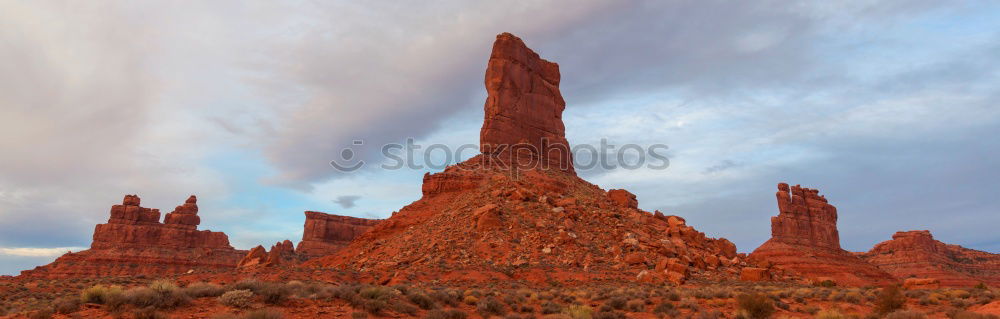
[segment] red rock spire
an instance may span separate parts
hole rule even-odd
[[[545,168],[574,172],[569,145],[565,137],[565,130],[562,118],[565,103],[559,90],[560,75],[558,64],[541,59],[539,55],[526,46],[521,39],[509,33],[501,33],[496,39],[485,76],[485,84],[488,95],[485,105],[485,117],[481,132],[480,148],[482,153],[504,160],[516,158],[518,165],[540,165]]]

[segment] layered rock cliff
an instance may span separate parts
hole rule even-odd
[[[869,251],[860,255],[861,258],[886,271],[901,280],[912,278],[936,279],[941,286],[954,287],[969,287],[982,283],[995,287],[1000,285],[1000,255],[966,248],[956,245],[946,244],[934,239],[929,230],[896,232],[890,240],[877,244]]]
[[[837,210],[817,190],[780,183],[776,195],[779,210],[779,214],[771,218],[772,228],[772,237],[749,256],[750,260],[759,266],[770,267],[804,277],[812,281],[831,280],[842,285],[856,286],[891,283],[895,280],[891,275],[840,248],[839,235],[837,228]]]
[[[112,206],[108,223],[96,225],[90,250],[65,254],[50,264],[22,272],[22,276],[55,278],[120,276],[127,275],[158,275],[208,269],[232,269],[246,252],[237,250],[230,246],[228,238],[224,233],[197,229],[199,222],[196,196],[192,196],[183,204],[165,217],[165,223],[159,222],[160,210],[141,207],[139,196],[126,194],[122,204]]]
[[[382,220],[350,217],[311,211],[305,211],[306,216],[302,240],[298,245],[298,253],[314,257],[332,254],[349,244],[352,240],[378,224]]]

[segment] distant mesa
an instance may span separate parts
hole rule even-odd
[[[306,211],[303,235],[297,249],[299,253],[309,256],[325,256],[335,253],[347,245],[353,240],[382,221],[377,219],[368,219],[337,215],[311,211]]]
[[[160,275],[208,269],[231,269],[246,252],[233,249],[225,233],[196,229],[200,222],[198,215],[197,198],[193,195],[165,217],[164,223],[160,223],[160,210],[140,207],[140,198],[136,195],[126,195],[121,205],[112,205],[108,223],[96,225],[90,249],[61,256],[51,264],[22,272],[22,276],[56,278],[143,275]]]
[[[1000,286],[1000,255],[966,248],[956,245],[946,244],[934,239],[930,231],[926,230],[896,232],[890,240],[877,244],[869,251],[859,256],[863,259],[881,268],[900,280],[905,280],[915,286],[919,286],[970,287],[981,283],[995,287]]]
[[[893,277],[884,271],[866,262],[841,248],[837,226],[837,208],[827,202],[826,197],[819,195],[819,190],[779,183],[776,195],[779,210],[779,214],[771,218],[772,237],[748,256],[752,263],[781,272],[803,277],[812,281],[821,281],[830,280],[842,285],[856,286],[886,284],[896,281]]]

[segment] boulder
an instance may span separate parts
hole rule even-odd
[[[635,195],[626,190],[622,189],[612,189],[608,191],[608,197],[615,203],[622,207],[631,208],[638,208],[638,203]]]

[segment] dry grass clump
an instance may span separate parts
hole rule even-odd
[[[760,319],[769,318],[776,310],[772,301],[769,297],[763,294],[743,294],[736,297],[737,305],[737,318],[746,319]]]
[[[564,310],[564,314],[565,314],[572,319],[592,319],[593,310],[590,307],[582,305],[571,305]]]
[[[112,286],[96,285],[81,291],[80,300],[83,303],[104,304],[121,298],[124,293],[123,289],[118,286]]]
[[[480,301],[477,305],[477,312],[486,319],[491,315],[495,315],[500,316],[506,314],[507,310],[505,306],[498,300],[493,297],[486,297]]]
[[[882,316],[892,313],[903,308],[906,300],[899,287],[895,285],[891,285],[882,289],[877,296],[875,302],[875,313]],[[898,319],[905,319],[903,318],[895,318]]]
[[[222,294],[219,298],[219,302],[224,305],[229,307],[236,308],[248,308],[252,304],[253,292],[247,289],[241,289],[237,290],[232,290]]]
[[[442,309],[436,309],[428,312],[425,318],[430,319],[465,319],[468,315],[464,312],[460,310],[456,309],[440,310]]]
[[[62,314],[69,314],[78,311],[80,307],[80,298],[68,297],[62,297],[54,300],[52,306],[54,312]]]
[[[885,319],[927,319],[927,317],[924,313],[912,311],[904,310],[897,310],[885,316]]]
[[[212,297],[218,297],[222,295],[226,290],[222,287],[218,285],[210,283],[200,282],[195,282],[197,283],[192,283],[186,286],[183,290],[184,293],[193,298]]]

